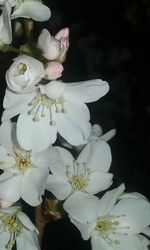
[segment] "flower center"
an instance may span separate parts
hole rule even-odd
[[[74,161],[73,166],[73,173],[71,173],[70,168],[72,166],[66,166],[67,168],[66,174],[68,178],[70,183],[72,186],[74,190],[83,190],[87,187],[89,179],[88,177],[89,177],[90,172],[86,165],[86,163],[81,163]]]
[[[27,151],[24,150],[16,147],[14,147],[13,152],[8,154],[8,156],[12,157],[13,159],[14,157],[15,162],[14,167],[18,169],[19,171],[23,171],[23,172],[30,168],[30,166],[31,168],[33,164],[32,163],[31,152]]]
[[[66,113],[68,112],[66,108],[65,107],[64,102],[65,104],[65,99],[62,97],[55,99],[51,99],[44,94],[41,94],[37,96],[27,105],[31,106],[31,108],[28,112],[28,115],[32,115],[33,119],[33,121],[38,122],[40,121],[40,119],[46,116],[48,110],[49,118],[49,124],[53,126],[57,125],[56,124],[56,122],[54,119],[55,113]]]
[[[27,65],[23,63],[19,63],[17,66],[18,71],[19,75],[24,75],[27,70]]]
[[[106,242],[106,243],[111,244],[120,244],[120,241],[115,239],[111,239],[111,235],[115,235],[119,234],[119,228],[122,232],[122,229],[127,229],[130,227],[121,227],[120,225],[119,218],[123,217],[126,215],[114,216],[109,215],[107,216],[99,217],[97,221],[97,226],[96,224],[95,230],[99,232],[101,236]],[[127,233],[123,233],[121,234],[127,235]]]

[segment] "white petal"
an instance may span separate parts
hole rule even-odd
[[[27,215],[21,211],[17,212],[17,217],[22,224],[25,228],[31,231],[33,231],[37,230],[35,226],[31,221]]]
[[[137,236],[139,235],[123,235],[117,234],[119,235],[115,234],[117,235],[113,235],[109,236],[115,241],[116,240],[118,240],[118,244],[113,243],[111,245],[113,244],[113,248],[116,250],[125,250],[129,249],[136,250],[144,250],[144,246],[142,240]]]
[[[92,250],[115,250],[115,248],[113,248],[112,244],[108,244],[100,235],[99,232],[97,232],[95,231],[92,236],[91,238],[91,242]]]
[[[62,162],[65,166],[69,165],[73,165],[72,164],[74,160],[74,158],[71,153],[67,150],[61,147],[56,147],[58,146],[55,147],[58,152],[59,152],[60,158]]]
[[[74,99],[80,100],[86,103],[96,101],[107,93],[109,89],[109,87],[108,83],[99,79],[94,79],[96,80],[91,80],[87,81],[72,83],[68,83],[67,86],[65,94],[66,97]]]
[[[71,99],[71,96],[70,98],[65,96],[66,93],[64,91],[63,97],[64,95],[64,99],[67,99],[66,103],[66,107],[68,111],[69,112],[76,117],[78,122],[83,119],[84,120],[89,121],[90,119],[90,114],[89,110],[87,106],[84,102],[77,99]]]
[[[68,199],[64,202],[63,206],[67,213],[75,220],[80,223],[88,223],[92,222],[94,223],[97,217],[98,206],[99,204],[99,199],[95,196],[78,191],[76,191],[68,197]]]
[[[32,160],[34,165],[40,167],[48,167],[52,164],[58,163],[57,162],[59,158],[59,154],[55,148],[54,147],[50,147],[44,151],[37,153],[33,153],[32,156]]]
[[[48,113],[44,112],[46,113],[45,117],[42,117],[39,122],[37,122],[33,121],[32,115],[28,115],[28,114],[26,111],[19,116],[17,123],[17,139],[22,148],[24,148],[26,150],[31,150],[34,152],[38,152],[43,151],[48,148],[50,144],[54,143],[56,139],[56,131],[57,133],[55,126],[51,126],[49,123],[49,117]]]
[[[0,231],[0,249],[2,250],[6,250],[6,247],[5,247],[7,244],[10,238],[10,233],[7,229],[6,231]]]
[[[16,241],[17,243],[17,250],[40,250],[40,248],[37,237],[36,233],[30,231],[25,229],[24,227],[22,231],[22,233],[18,236]]]
[[[1,175],[0,176],[0,199],[2,199],[11,202],[16,202],[20,197],[20,184],[21,180],[20,176],[14,175],[11,173],[5,173],[5,172]]]
[[[12,148],[13,144],[12,139],[12,133],[15,133],[13,132],[15,131],[12,132],[12,124],[10,120],[6,122],[3,122],[0,127],[0,144],[1,144],[6,147]]]
[[[143,195],[139,193],[135,192],[128,193],[124,192],[120,197],[119,195],[119,199],[132,198],[130,199],[135,198],[142,198],[147,200],[147,198]]]
[[[61,114],[57,115],[57,127],[59,134],[71,144],[75,146],[82,145],[80,144],[85,144],[87,139],[88,138],[84,138],[89,136],[87,135],[90,134],[90,125],[88,121],[81,120],[80,123],[76,119],[71,113],[72,112],[69,112],[65,114]]]
[[[99,201],[99,216],[103,216],[108,214],[109,212],[114,206],[118,198],[123,192],[125,188],[124,184],[121,184],[119,187],[114,189],[110,191],[107,191],[104,195]]]
[[[143,232],[146,236],[150,237],[150,227],[148,226]]]
[[[12,40],[12,34],[11,23],[10,19],[11,9],[8,3],[6,2],[5,1],[5,5],[2,9],[2,13],[0,17],[0,41],[2,41],[2,42],[7,44],[11,44]]]
[[[85,189],[88,193],[95,194],[104,190],[108,188],[112,183],[112,179],[113,175],[108,173],[106,173],[95,171],[90,174],[89,179],[88,185]]]
[[[116,133],[116,129],[113,129],[108,132],[104,134],[100,137],[100,139],[106,141],[106,142],[113,138],[114,137]]]
[[[128,198],[130,199],[123,199],[118,202],[110,212],[113,215],[121,216],[122,214],[126,216],[122,216],[119,218],[120,226],[121,227],[128,227],[129,225],[129,228],[123,230],[128,233],[129,232],[137,234],[143,232],[150,223],[150,203],[144,199],[142,198],[132,198],[134,199]]]
[[[79,223],[76,221],[72,219],[70,219],[73,224],[77,227],[81,234],[81,235],[84,240],[88,240],[90,237],[96,225],[96,223],[89,223],[83,224]]]
[[[106,142],[102,141],[99,141],[95,142],[91,142],[85,146],[83,150],[81,151],[80,155],[79,155],[77,160],[80,162],[84,162],[88,163],[88,167],[93,170],[97,170],[101,171],[106,172],[109,170],[111,162],[112,157],[111,156],[111,151],[109,146]]]
[[[28,170],[27,170],[23,177],[21,185],[21,196],[28,204],[32,206],[36,206],[40,204],[42,200],[41,195],[43,195],[45,190],[46,182],[48,175],[48,169],[46,168],[41,168],[43,169],[37,168],[32,168]]]
[[[21,3],[21,5],[12,13],[11,18],[12,19],[19,18],[17,17],[31,18],[36,21],[45,21],[49,19],[51,15],[50,9],[46,6],[43,4],[39,2],[33,1],[25,1],[27,2]]]
[[[62,200],[66,199],[70,194],[72,190],[72,187],[69,182],[65,181],[67,180],[58,176],[49,175],[48,178],[47,182],[46,189],[52,193],[54,194],[57,199]]]
[[[33,99],[36,94],[35,92],[28,94],[16,94],[12,92],[8,89],[6,89],[5,98],[4,96],[3,106],[5,109],[2,115],[2,121],[8,120],[17,115],[23,111],[27,108],[27,104]]]

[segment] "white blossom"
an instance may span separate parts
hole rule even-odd
[[[57,132],[71,144],[76,146],[86,143],[90,133],[90,122],[89,124],[90,116],[89,111],[85,103],[96,101],[107,93],[109,89],[108,82],[97,79],[83,82],[71,83],[64,83],[60,81],[52,81],[46,85],[42,85],[36,90],[28,94],[18,94],[14,93],[7,88],[3,104],[5,110],[2,116],[2,120],[6,121],[19,114],[20,114],[17,121],[17,139],[22,148],[26,150],[32,150],[38,152],[46,149],[48,146],[56,141]]]
[[[109,131],[104,134],[103,133],[102,127],[98,124],[93,124],[95,125],[91,125],[91,130],[88,140],[88,142],[94,141],[103,140],[107,142],[108,141],[114,137],[116,133],[116,129],[113,129]],[[85,145],[81,145],[74,147],[70,144],[63,138],[60,136],[59,135],[59,139],[62,145],[67,148],[71,149],[75,149],[77,151],[81,151]]]
[[[124,250],[128,249],[137,250],[148,250],[149,241],[144,235],[143,237],[144,232],[150,224],[150,204],[148,200],[144,197],[135,194],[129,197],[120,198],[125,188],[123,184],[117,188],[110,191],[106,192],[102,198],[94,197],[84,193],[75,193],[66,200],[64,204],[64,208],[69,214],[70,218],[72,222],[79,230],[83,239],[87,240],[91,237],[92,250]]]
[[[22,212],[20,207],[16,206],[13,207],[5,209],[0,209],[0,249],[3,250],[11,250],[16,243],[17,250],[27,250],[25,249],[32,250],[40,250],[40,247],[38,243],[38,231],[35,226],[31,221],[26,214]]]
[[[15,202],[21,198],[25,201],[32,206],[36,206],[40,204],[42,200],[42,195],[44,194],[46,183],[47,178],[49,173],[48,166],[56,161],[58,155],[54,148],[50,148],[40,153],[36,153],[29,151],[25,151],[24,149],[20,148],[15,137],[15,124],[12,125],[10,122],[3,122],[0,128],[0,169],[4,171],[0,176],[0,199],[9,202]]]
[[[11,90],[17,93],[29,93],[36,89],[36,86],[41,80],[45,76],[45,72],[43,64],[39,61],[35,59],[32,57],[26,55],[22,55],[15,58],[14,61],[6,73],[6,81],[9,88]]]
[[[16,2],[15,7],[11,16],[11,19],[15,19],[20,17],[27,18],[31,18],[36,21],[45,21],[49,19],[51,15],[51,13],[50,9],[39,0],[16,0]]]
[[[60,155],[60,163],[55,164],[50,166],[50,170],[52,174],[50,174],[47,180],[47,184],[46,188],[55,195],[57,199],[62,200],[67,198],[68,196],[77,191],[93,194],[95,194],[108,188],[112,184],[112,180],[113,174],[108,173],[111,163],[111,153],[109,145],[103,141],[99,141],[95,143],[88,143],[84,148],[79,155],[75,161],[74,158],[70,152],[60,147],[56,147],[56,148]]]
[[[0,0],[0,8],[2,11],[0,18],[0,44],[11,44],[12,40],[12,33],[11,22],[10,18],[11,12],[12,7],[15,5],[15,1],[13,0]]]

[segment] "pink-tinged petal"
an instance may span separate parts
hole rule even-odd
[[[24,229],[23,227],[22,232],[16,240],[17,249],[20,250],[41,250],[38,242],[37,234],[34,232],[32,232],[30,231],[25,228]]]
[[[19,18],[17,17],[31,18],[36,21],[45,21],[49,19],[51,15],[51,12],[49,8],[43,4],[39,2],[33,1],[28,1],[21,3],[21,5],[12,13],[11,18],[12,19]]]
[[[123,199],[118,202],[110,212],[113,215],[120,216],[119,221],[120,224],[119,224],[123,231],[123,232],[128,233],[132,233],[137,234],[142,232],[146,229],[149,224],[150,226],[150,203],[144,199],[142,198],[132,198],[134,199],[128,198],[130,199]],[[125,216],[121,216],[122,214]]]
[[[13,205],[13,202],[9,202],[5,200],[0,199],[0,208],[7,208]]]
[[[2,115],[2,121],[6,121],[11,119],[12,118],[16,116],[22,112],[27,109],[27,106],[30,101],[34,98],[36,94],[35,92],[28,94],[16,94],[7,89],[6,90],[6,91],[4,99],[3,106],[5,109]]]
[[[77,160],[80,162],[85,162],[87,163],[89,168],[93,170],[97,170],[101,171],[106,172],[109,170],[112,158],[111,155],[111,151],[109,146],[106,142],[102,141],[99,141],[95,142],[91,142],[86,145],[79,155]]]
[[[114,189],[110,191],[107,191],[104,195],[99,201],[99,211],[98,215],[101,216],[107,215],[111,210],[114,206],[116,202],[117,201],[119,196],[122,194],[125,189],[124,183],[123,185],[122,183],[119,187]]]
[[[77,227],[80,232],[82,237],[84,240],[88,240],[90,237],[96,225],[96,222],[92,223],[94,222],[90,223],[82,224],[70,218],[71,222]]]
[[[76,191],[68,197],[68,199],[64,202],[63,206],[65,210],[69,215],[70,217],[80,223],[88,223],[95,222],[97,218],[98,207],[99,205],[99,201],[98,197],[88,194],[78,191]]]
[[[32,153],[32,161],[35,166],[42,167],[48,167],[52,164],[57,164],[57,162],[59,158],[59,154],[55,148],[56,147],[47,147],[49,148],[44,151],[37,153]]]
[[[89,179],[88,185],[85,189],[88,193],[95,194],[102,191],[106,189],[112,184],[112,180],[113,176],[112,174],[106,173],[95,171],[90,174]]]
[[[23,177],[21,185],[21,195],[22,199],[26,201],[29,205],[33,206],[37,206],[38,205],[42,202],[42,198],[41,195],[43,195],[45,190],[46,183],[48,175],[49,172],[47,168],[41,168],[43,169],[37,168],[36,167],[28,170],[26,172]]]
[[[99,79],[95,79],[93,80],[85,81],[73,83],[68,83],[67,86],[65,94],[66,97],[68,98],[82,101],[86,103],[92,102],[96,101],[105,95],[109,90],[109,86],[107,82]]]
[[[12,173],[6,172],[5,174],[5,172],[1,175],[0,176],[0,199],[6,200],[10,202],[16,202],[20,197],[20,187],[21,177]]]
[[[62,177],[51,175],[49,175],[47,181],[46,189],[52,193],[57,199],[62,200],[66,199],[70,194],[72,191],[72,187],[68,181],[67,183],[67,180]]]
[[[42,117],[39,122],[37,122],[33,121],[33,117],[26,112],[22,113],[19,117],[17,123],[17,139],[22,148],[24,148],[26,150],[31,150],[34,152],[38,152],[46,150],[49,146],[51,144],[55,142],[56,138],[56,132],[57,134],[56,127],[51,125],[50,124],[49,115],[47,109],[47,114],[45,111],[45,117]]]

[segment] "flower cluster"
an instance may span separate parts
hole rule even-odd
[[[0,0],[0,49],[4,52],[12,50],[20,54],[13,59],[11,66],[7,69],[5,77],[7,85],[3,102],[4,111],[1,118],[0,133],[0,237],[0,246],[1,250],[11,249],[16,245],[17,249],[39,250],[38,231],[31,221],[21,210],[22,200],[31,206],[35,207],[41,204],[46,191],[50,192],[57,200],[63,202],[63,208],[68,214],[71,222],[79,229],[84,240],[91,238],[92,250],[125,250],[129,248],[133,250],[148,250],[150,230],[150,204],[145,197],[137,193],[125,193],[124,184],[115,189],[106,192],[100,200],[96,195],[112,186],[113,176],[110,170],[112,159],[111,150],[108,142],[116,133],[115,128],[102,135],[102,127],[98,124],[90,125],[90,112],[86,104],[97,101],[109,92],[109,85],[106,81],[99,79],[68,83],[62,81],[63,66],[69,47],[69,28],[63,28],[53,36],[47,29],[43,29],[36,41],[32,40],[33,26],[33,21],[45,21],[49,19],[51,14],[51,10],[39,0]],[[14,22],[15,32],[18,28],[27,32],[27,41],[17,49],[11,46],[13,37],[12,22]],[[69,149],[74,150],[76,157],[71,153]],[[54,143],[58,140],[60,145]]]

